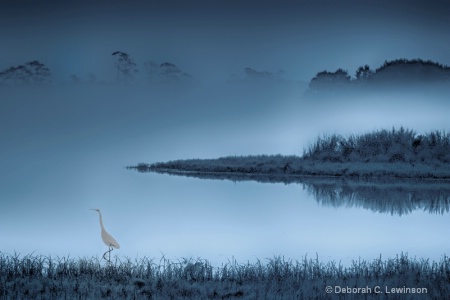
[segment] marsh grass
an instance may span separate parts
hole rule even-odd
[[[215,268],[207,260],[182,258],[173,262],[163,257],[159,260],[146,258],[132,260],[128,258],[120,259],[116,257],[111,264],[106,264],[97,258],[53,258],[33,254],[24,256],[17,254],[11,255],[0,252],[0,299],[332,299],[345,297],[345,299],[360,299],[362,294],[326,294],[325,286],[358,287],[369,287],[380,286],[383,293],[378,294],[374,293],[363,295],[368,299],[383,299],[389,295],[389,299],[442,299],[450,294],[450,257],[444,256],[439,262],[431,262],[426,259],[411,258],[404,253],[385,260],[380,257],[371,261],[362,260],[354,261],[347,267],[333,261],[325,263],[319,261],[318,257],[312,258],[303,257],[301,261],[293,261],[280,256],[253,263],[249,262],[242,264],[234,260]],[[427,288],[427,294],[384,294],[384,287],[402,287]]]
[[[401,127],[401,129],[381,130],[359,135],[351,135],[347,137],[336,135],[320,137],[305,149],[302,156],[263,155],[243,156],[231,156],[214,159],[196,159],[176,160],[151,164],[140,163],[136,166],[126,167],[142,172],[158,172],[179,175],[200,174],[234,174],[316,176],[391,178],[415,178],[450,179],[450,134],[443,131],[433,131],[427,134],[419,135],[412,130]]]
[[[360,135],[352,135],[345,137],[337,134],[321,137],[305,149],[303,154],[303,158],[316,160],[336,162],[378,162],[387,163],[398,162],[430,164],[441,163],[450,163],[450,133],[437,130],[421,135],[412,130],[400,127],[400,129],[384,130],[380,130]]]

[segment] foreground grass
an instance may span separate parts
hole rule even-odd
[[[445,256],[438,262],[421,259],[413,259],[404,254],[385,260],[378,258],[371,261],[354,261],[348,268],[334,262],[321,263],[318,259],[310,259],[304,258],[300,261],[286,260],[282,257],[275,257],[262,262],[240,264],[235,261],[225,264],[220,267],[214,267],[206,260],[183,259],[175,262],[163,258],[157,262],[153,259],[146,258],[134,261],[116,259],[111,265],[106,265],[96,258],[86,259],[53,258],[36,255],[19,256],[0,253],[0,299],[335,299],[345,296],[345,299],[359,299],[365,297],[371,299],[442,299],[450,294],[450,258]],[[370,287],[373,291],[363,295],[355,293],[338,294],[325,292],[326,286],[346,288]],[[404,288],[421,289],[421,293],[392,293],[391,288]],[[386,287],[390,290],[390,294],[386,294]],[[380,293],[375,292],[378,285]]]

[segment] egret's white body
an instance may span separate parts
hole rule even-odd
[[[109,248],[109,250],[108,251],[104,253],[103,258],[106,260],[105,256],[107,252],[109,254],[109,258],[108,260],[110,263],[110,253],[114,248],[119,249],[120,247],[119,243],[105,230],[102,219],[102,215],[99,209],[90,209],[96,211],[99,213],[99,217],[101,229],[101,237],[103,241]]]

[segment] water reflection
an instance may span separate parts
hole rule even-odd
[[[263,183],[281,183],[288,184],[295,183],[300,184],[320,205],[336,207],[355,207],[367,209],[379,213],[388,213],[392,215],[403,215],[408,214],[416,210],[420,210],[435,214],[441,214],[448,213],[450,209],[450,180],[427,180],[415,179],[403,180],[390,178],[386,179],[348,179],[328,177],[295,176],[256,174],[233,174],[229,173],[219,174],[205,173],[171,172],[160,172],[161,173],[206,179],[241,181],[255,181]]]
[[[416,210],[422,210],[430,213],[441,214],[448,213],[450,205],[450,185],[441,183],[423,182],[416,181],[412,182],[381,182],[334,180],[322,181],[303,182],[303,186],[315,199],[319,203],[323,205],[337,207],[359,207],[381,213],[389,213],[392,215],[404,215],[412,212]]]

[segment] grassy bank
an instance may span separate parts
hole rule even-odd
[[[295,156],[285,156],[277,155],[273,156],[261,155],[259,156],[242,156],[224,157],[216,159],[199,159],[177,160],[151,164],[141,163],[136,166],[126,167],[142,172],[157,172],[181,175],[189,173],[222,174],[250,174],[285,175],[308,176],[332,176],[355,177],[371,177],[384,178],[388,177],[399,178],[413,178],[450,179],[450,165],[446,163],[436,163],[432,164],[420,163],[390,162],[392,163],[376,162],[334,162],[325,160],[307,159]]]
[[[412,164],[418,163],[432,165],[442,163],[450,164],[450,134],[443,131],[434,131],[421,135],[411,130],[401,127],[400,129],[382,130],[372,132],[361,135],[352,135],[345,137],[336,134],[319,138],[312,144],[304,150],[303,158],[311,160],[316,160],[338,162],[372,162],[385,163],[402,162]]]
[[[450,134],[444,132],[436,131],[420,136],[411,130],[402,128],[398,130],[382,130],[358,136],[353,135],[346,137],[335,135],[320,138],[304,150],[303,156],[260,155],[256,156],[233,156],[214,159],[199,159],[177,160],[167,162],[150,164],[142,163],[130,168],[143,172],[150,171],[162,172],[174,174],[190,173],[241,174],[273,174],[321,176],[368,177],[421,178],[450,179]]]
[[[132,261],[128,259],[117,259],[109,266],[94,258],[81,258],[77,259],[61,258],[49,258],[37,255],[18,256],[0,253],[0,299],[334,299],[339,297],[334,292],[336,286],[355,288],[371,287],[373,291],[364,295],[371,299],[439,299],[450,294],[450,258],[445,256],[438,262],[409,258],[406,253],[384,261],[381,257],[370,261],[355,261],[347,268],[335,262],[321,263],[318,258],[310,259],[305,257],[300,261],[285,260],[282,256],[255,263],[240,263],[233,261],[216,268],[205,260],[182,259],[177,261],[144,259]],[[393,294],[385,294],[386,288],[422,288],[421,293]],[[346,295],[345,299],[360,299],[362,295],[354,293]],[[334,291],[328,295],[325,291],[326,286],[331,286]],[[375,286],[380,287],[380,293],[375,292]]]

